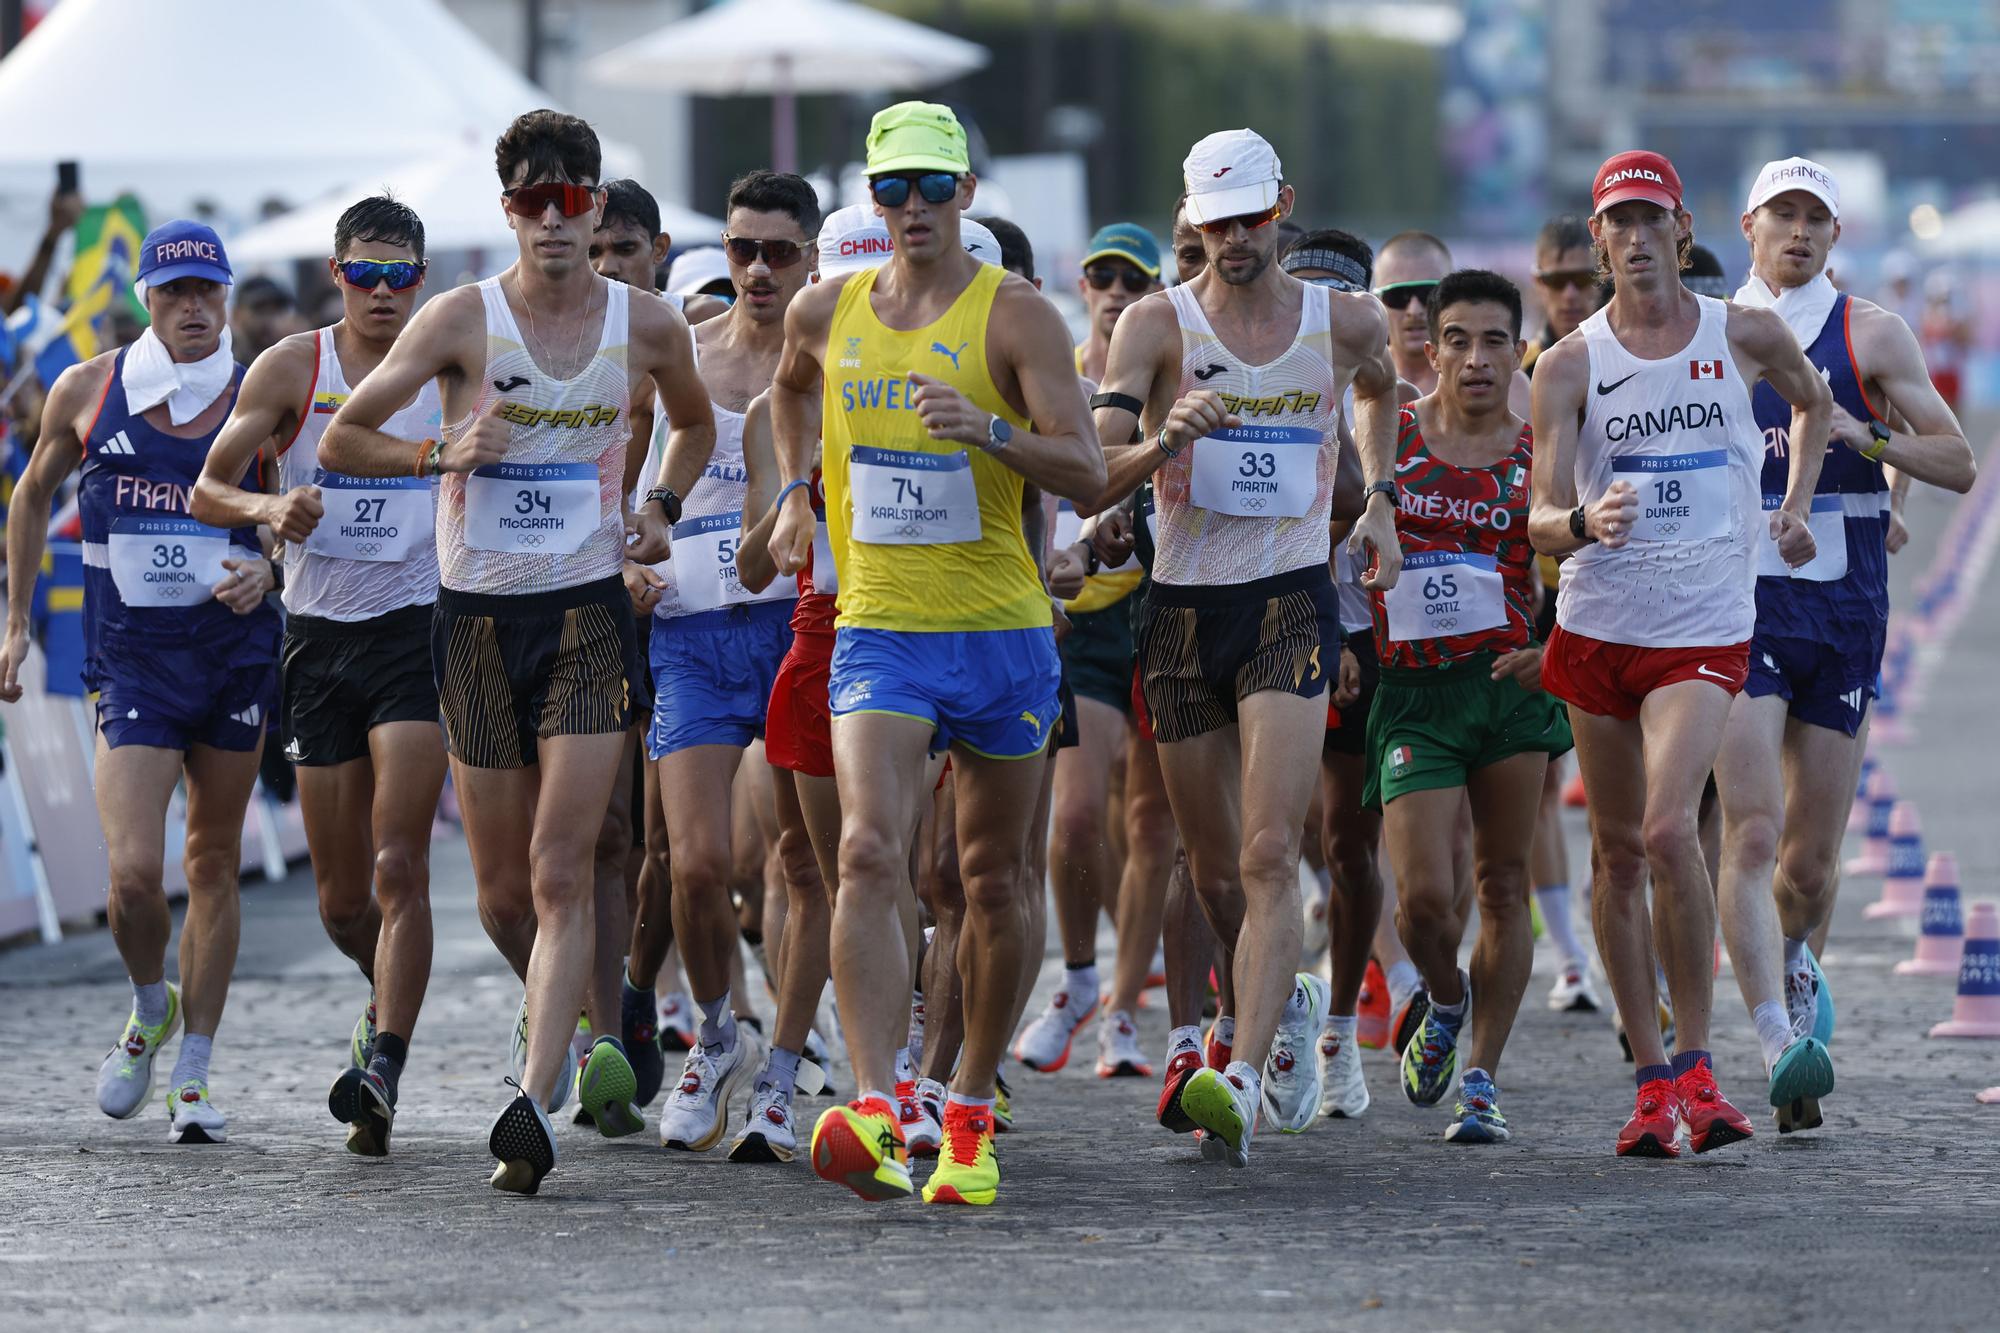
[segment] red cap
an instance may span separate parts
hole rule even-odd
[[[1662,155],[1642,149],[1615,154],[1599,168],[1594,178],[1592,192],[1593,214],[1597,214],[1614,205],[1631,200],[1643,200],[1670,210],[1678,210],[1682,203],[1682,185],[1674,166]]]

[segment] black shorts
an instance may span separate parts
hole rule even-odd
[[[538,762],[538,739],[562,735],[591,735],[626,731],[633,719],[633,701],[641,680],[634,620],[622,577],[614,577],[540,594],[500,595],[441,590],[432,624],[431,655],[450,754],[469,766],[501,769],[527,767]]]
[[[399,721],[438,722],[438,692],[427,647],[433,616],[431,604],[417,604],[359,621],[347,622],[296,614],[287,618],[281,661],[281,732],[284,756],[302,767],[332,766],[369,755],[369,733],[374,727]]]
[[[1068,613],[1072,627],[1061,646],[1070,684],[1078,696],[1093,699],[1118,709],[1121,714],[1129,714],[1131,665],[1133,638],[1130,611],[1120,602],[1096,611]]]
[[[1077,696],[1072,687],[1069,670],[1065,667],[1059,683],[1058,699],[1059,711],[1053,749],[1076,748],[1080,743],[1080,722],[1076,701]]]
[[[1238,700],[1258,691],[1281,690],[1309,699],[1322,696],[1337,665],[1341,637],[1337,595],[1327,565],[1318,563],[1266,579],[1231,585],[1169,585],[1156,582],[1149,588],[1138,646],[1145,698],[1156,738],[1163,744],[1188,739],[1236,722]]]
[[[1326,753],[1361,757],[1367,753],[1366,739],[1368,720],[1380,679],[1380,667],[1372,630],[1348,633],[1343,648],[1354,653],[1359,664],[1360,692],[1353,704],[1329,709],[1329,720],[1323,747]]]

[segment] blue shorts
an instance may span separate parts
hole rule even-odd
[[[791,601],[772,601],[709,611],[658,621],[651,630],[648,652],[654,686],[654,704],[646,735],[647,755],[654,760],[697,745],[728,745],[741,748],[762,735],[774,680],[793,639],[789,621],[795,604]]]
[[[275,724],[279,706],[279,672],[276,660],[233,666],[226,655],[193,649],[149,647],[141,660],[130,649],[102,652],[92,664],[92,683],[98,688],[98,725],[109,748],[134,745],[186,751],[195,745],[236,752],[253,751]]]
[[[929,633],[843,627],[838,630],[829,683],[831,710],[835,719],[853,713],[884,713],[911,717],[934,725],[933,752],[955,744],[987,758],[1020,759],[1041,753],[1051,738],[1060,710],[1058,696],[1061,667],[1051,628]]]
[[[1798,637],[1756,633],[1750,643],[1749,670],[1743,693],[1753,698],[1775,695],[1789,701],[1789,714],[1802,722],[1854,736],[1864,720],[1870,700],[1876,696],[1886,631],[1879,629],[1870,634],[1840,633],[1830,642]]]

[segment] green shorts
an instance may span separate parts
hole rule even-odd
[[[1560,701],[1543,691],[1529,691],[1513,680],[1491,680],[1492,654],[1447,667],[1416,670],[1383,667],[1367,725],[1368,765],[1363,796],[1364,805],[1374,809],[1408,792],[1465,786],[1469,773],[1523,752],[1565,753],[1574,746],[1567,715]]]

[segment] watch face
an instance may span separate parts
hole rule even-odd
[[[1009,442],[1013,433],[1013,428],[1010,423],[996,415],[992,420],[990,426],[990,434],[997,441],[1003,444]]]

